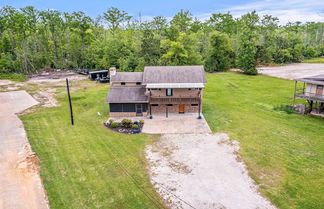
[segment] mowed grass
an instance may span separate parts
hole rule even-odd
[[[146,144],[154,141],[157,136],[141,135],[125,135],[116,133],[106,129],[103,125],[108,112],[108,105],[104,102],[109,87],[103,84],[96,87],[76,90],[72,94],[75,119],[76,126],[70,126],[68,107],[66,100],[65,89],[59,89],[59,100],[62,106],[44,109],[22,116],[33,149],[41,159],[41,174],[49,199],[51,208],[157,208],[159,199],[149,183],[144,157],[144,148]],[[276,205],[281,208],[323,208],[324,184],[323,174],[324,144],[324,119],[304,115],[290,114],[274,110],[278,106],[292,104],[294,82],[265,76],[250,76],[234,73],[207,74],[208,81],[204,94],[204,114],[210,126],[214,132],[227,132],[232,139],[240,142],[240,155],[248,167],[249,173],[260,186],[260,191]],[[78,88],[78,84],[73,82],[72,89]],[[96,113],[101,112],[101,117]]]
[[[317,58],[312,58],[301,61],[304,63],[324,63],[324,57],[315,57]]]
[[[10,73],[0,73],[0,80],[9,80],[19,82],[23,82],[27,80],[27,76],[22,74]]]
[[[228,132],[231,138],[240,142],[240,155],[248,167],[249,173],[260,186],[260,191],[272,201],[278,208],[312,208],[316,209],[324,208],[324,139],[324,118],[313,117],[304,115],[292,114],[273,110],[276,106],[292,104],[294,82],[265,76],[250,76],[234,73],[222,73],[218,74],[207,74],[208,82],[204,94],[204,114],[213,132]]]
[[[155,137],[142,134],[138,135],[126,135],[113,132],[103,126],[103,122],[107,119],[108,107],[105,100],[109,85],[101,85],[94,88],[82,89],[72,92],[75,126],[70,126],[69,111],[65,89],[60,89],[59,100],[62,106],[44,109],[22,116],[23,121],[32,147],[39,157],[41,162],[41,175],[49,200],[51,209],[110,208],[161,208],[160,200],[152,188],[147,175],[143,151],[146,143],[150,143]],[[78,83],[72,83],[72,90],[78,87]],[[97,116],[99,111],[102,116]]]

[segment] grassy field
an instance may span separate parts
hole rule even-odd
[[[262,193],[271,199],[271,201],[281,208],[323,208],[324,186],[323,170],[324,148],[324,118],[320,118],[275,111],[274,108],[281,105],[288,105],[292,103],[293,90],[294,86],[293,81],[289,81],[265,76],[248,76],[232,73],[225,73],[221,74],[209,74],[207,87],[204,93],[204,114],[210,126],[214,132],[228,132],[231,138],[240,142],[241,149],[240,154],[247,165],[251,176],[260,184]]]
[[[324,63],[324,57],[316,57],[318,58],[312,58],[301,61],[304,63]]]
[[[8,73],[0,73],[0,80],[8,80],[20,82],[23,82],[27,80],[27,77],[26,76],[22,74]]]
[[[77,208],[158,208],[160,201],[152,188],[145,170],[143,150],[146,143],[154,140],[154,136],[140,135],[126,135],[113,132],[104,127],[103,123],[107,117],[98,117],[97,111],[103,116],[107,116],[108,106],[104,101],[108,90],[108,85],[100,85],[95,88],[83,89],[72,93],[75,122],[75,126],[70,125],[68,108],[64,91],[60,94],[59,99],[61,106],[42,110],[22,117],[27,133],[33,149],[41,159],[41,174],[49,199],[51,209]],[[72,89],[77,87],[77,83],[73,83]]]
[[[261,185],[261,192],[280,208],[323,208],[324,184],[323,174],[324,144],[324,119],[282,112],[274,110],[277,106],[291,104],[294,85],[292,81],[262,76],[249,76],[233,73],[207,74],[208,83],[204,93],[204,113],[213,132],[226,132],[230,134],[231,138],[240,142],[241,149],[240,154],[247,165],[251,176]],[[115,133],[103,127],[104,117],[108,111],[105,99],[108,87],[101,85],[72,92],[76,124],[73,128],[69,124],[69,114],[64,91],[59,94],[60,107],[46,109],[22,116],[33,149],[41,159],[41,175],[49,197],[51,208],[157,208],[156,202],[160,201],[151,187],[146,173],[143,152],[145,145],[155,140],[156,136],[142,135],[124,135]],[[98,116],[96,112],[100,112],[102,116]],[[72,89],[78,86],[74,83]]]

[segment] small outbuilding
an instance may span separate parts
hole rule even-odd
[[[318,113],[320,113],[324,112],[324,74],[314,76],[297,79],[295,79],[295,81],[294,104],[295,102],[295,98],[299,98],[306,99],[309,105],[308,111],[306,112],[310,112],[314,109],[316,109]],[[302,88],[298,88],[298,82],[303,82],[303,84]]]

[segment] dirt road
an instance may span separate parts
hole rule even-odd
[[[238,161],[236,153],[239,147],[238,144],[231,144],[226,134],[220,133],[215,135],[209,134],[173,134],[163,135],[160,140],[151,146],[147,147],[146,154],[149,164],[150,175],[152,183],[160,195],[165,201],[170,208],[181,208],[190,209],[194,208],[215,209],[221,208],[232,209],[270,209],[275,208],[270,202],[259,194],[253,180],[249,177],[244,163]]]
[[[48,208],[48,205],[42,183],[39,174],[39,164],[37,156],[32,151],[30,146],[22,123],[16,114],[34,105],[39,103],[34,99],[25,91],[13,91],[9,92],[0,93],[0,174],[0,209],[44,209]]]
[[[316,63],[296,63],[298,64],[293,64],[281,66],[273,67],[264,67],[258,68],[258,72],[261,74],[292,80],[293,79],[306,77],[313,76],[321,74],[324,74],[324,64]]]

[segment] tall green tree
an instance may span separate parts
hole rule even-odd
[[[197,47],[197,39],[192,35],[188,35],[185,33],[181,32],[176,40],[174,41],[168,39],[164,40],[161,42],[162,50],[164,52],[161,58],[161,63],[164,65],[197,65],[202,64],[202,58],[200,54],[197,52],[198,45]]]
[[[141,51],[140,53],[143,58],[145,62],[145,65],[149,65],[153,66],[154,65],[158,65],[161,54],[160,46],[161,44],[159,39],[155,37],[153,32],[149,30],[145,30],[143,33],[143,36],[141,46]]]
[[[211,33],[210,38],[210,42],[207,51],[206,59],[205,64],[206,70],[210,72],[219,71],[226,71],[232,66],[233,60],[233,54],[234,52],[229,38],[226,34],[218,32],[219,31],[215,31]]]
[[[255,11],[252,12],[247,14],[242,16],[242,17],[239,24],[240,28],[239,36],[238,37],[239,45],[237,57],[237,62],[238,66],[242,69],[245,74],[254,75],[258,74],[257,73],[256,65],[257,63],[257,44],[259,37],[259,26],[258,28],[259,17],[256,13]]]
[[[116,32],[119,27],[126,22],[130,21],[131,17],[132,16],[129,16],[127,12],[117,9],[119,8],[111,7],[104,13],[103,17],[108,24],[112,33],[115,38],[116,36]]]

